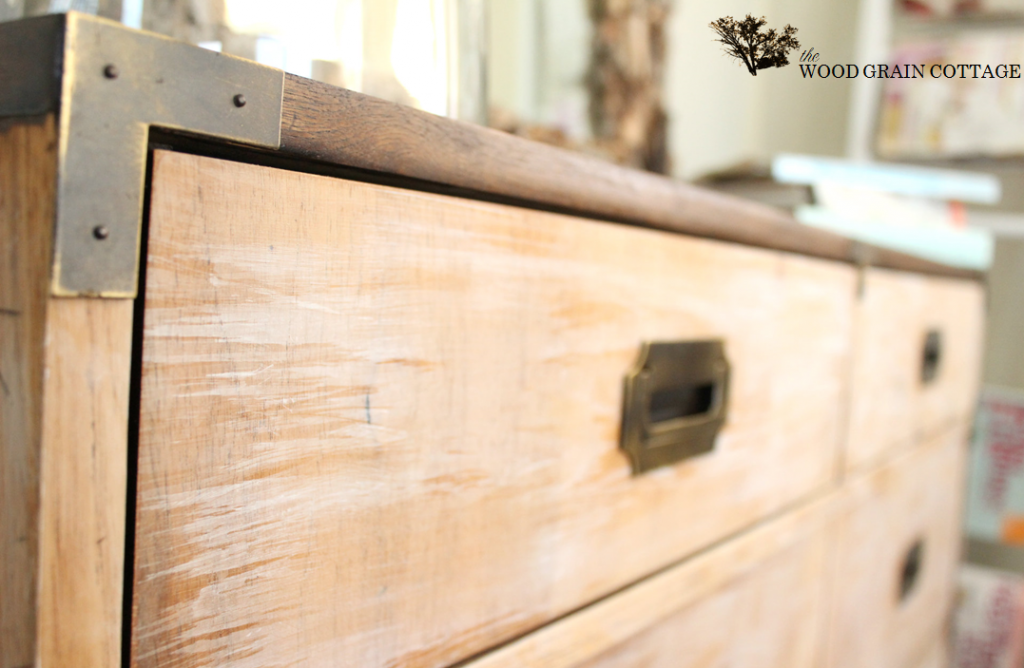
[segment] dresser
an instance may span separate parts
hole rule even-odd
[[[0,485],[0,667],[142,667],[677,668],[936,668],[942,665],[959,547],[966,442],[977,388],[984,305],[983,277],[801,226],[774,210],[467,124],[452,121],[74,13],[0,24]]]

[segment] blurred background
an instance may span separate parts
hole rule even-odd
[[[0,0],[0,21],[71,9],[91,13],[389,100],[715,188],[789,210],[799,221],[951,264],[989,272],[989,314],[982,396],[979,403],[966,524],[968,537],[958,632],[959,666],[1024,666],[1024,79],[952,79],[804,78],[799,67],[800,54],[812,48],[827,65],[925,63],[1024,64],[1024,0],[494,0]],[[715,41],[709,23],[725,14],[765,16],[770,27],[796,26],[801,45],[788,67],[767,69],[753,77]]]

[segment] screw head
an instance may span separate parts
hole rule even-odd
[[[99,225],[93,228],[93,236],[98,240],[106,240],[109,236],[109,229],[103,225]]]
[[[236,107],[240,108],[245,106],[247,102],[246,97],[242,94],[236,94],[233,98],[233,102]]]
[[[119,74],[119,70],[117,66],[113,64],[109,64],[104,67],[103,73],[106,78],[110,79],[114,79],[118,78]]]

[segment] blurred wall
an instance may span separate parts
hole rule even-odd
[[[988,277],[989,282],[987,335],[984,368],[984,383],[1024,390],[1024,300],[1021,295],[1024,284],[1024,238],[1003,238],[997,239],[994,263]]]
[[[670,143],[676,176],[691,178],[747,160],[762,161],[780,151],[842,156],[846,150],[851,80],[803,80],[797,61],[799,53],[791,55],[792,64],[782,69],[763,70],[754,78],[736,60],[725,56],[708,24],[728,12],[739,19],[748,13],[767,18],[769,27],[797,26],[802,49],[813,47],[822,54],[820,63],[853,63],[859,0],[685,0],[675,0],[670,20],[665,104],[670,115]],[[585,0],[489,0],[489,83],[491,104],[513,113],[523,121],[557,126],[573,138],[587,136],[585,76],[592,33]]]
[[[983,373],[983,384],[1024,390],[1024,301],[1021,297],[1024,286],[1024,233],[1017,232],[1011,237],[996,237],[994,262],[987,276],[988,281],[986,336]],[[1024,574],[1024,550],[1019,546],[977,539],[968,539],[966,548],[965,559],[971,563]]]
[[[725,55],[707,24],[727,13],[739,19],[748,13],[767,18],[769,27],[782,27],[787,23],[797,27],[802,51],[812,47],[822,55],[818,63],[852,63],[854,52],[858,2],[847,0],[729,0],[677,0],[672,21],[666,98],[671,119],[671,142],[677,176],[692,178],[744,161],[762,161],[781,151],[840,156],[845,155],[851,80],[803,79],[798,65],[799,53],[791,54],[789,67],[763,70],[755,77],[749,75],[738,61]]]
[[[768,153],[766,131],[772,110],[767,107],[769,85],[777,82],[784,70],[761,71],[757,77],[750,76],[739,61],[724,54],[708,24],[725,14],[721,0],[677,0],[671,20],[666,81],[666,104],[670,119],[669,134],[675,174],[685,178],[691,178],[741,162],[763,158]],[[730,15],[740,19],[747,13],[772,17],[772,23],[781,21],[769,9],[775,0],[737,0],[728,4]],[[803,30],[796,36],[803,41]]]
[[[583,139],[589,136],[587,116],[587,93],[584,82],[590,54],[592,30],[585,0],[488,0],[488,84],[490,103],[493,107],[512,114],[523,122],[557,127],[572,138]]]

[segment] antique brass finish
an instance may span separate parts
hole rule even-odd
[[[716,435],[727,419],[729,367],[721,340],[644,343],[637,363],[625,378],[621,447],[630,457],[635,474],[713,450]]]
[[[284,76],[282,71],[126,27],[110,21],[76,13],[0,25],[0,116],[24,116],[59,111],[58,198],[51,292],[56,295],[130,298],[136,295],[148,132],[152,125],[264,148],[279,148]]]

